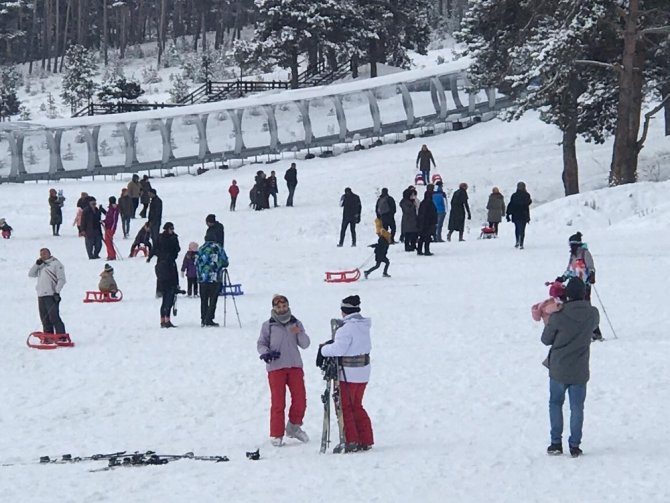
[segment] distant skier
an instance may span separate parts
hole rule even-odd
[[[489,196],[486,208],[487,210],[487,219],[489,226],[494,229],[496,235],[498,235],[499,225],[505,213],[505,204],[504,197],[499,191],[498,187],[493,187],[491,194]]]
[[[41,248],[39,257],[29,271],[29,277],[37,278],[37,283],[36,287],[38,298],[38,303],[39,313],[43,328],[43,333],[66,334],[65,327],[59,313],[59,307],[61,299],[60,293],[66,282],[65,274],[63,264],[56,258],[52,256],[48,248]]]
[[[340,205],[343,209],[342,219],[339,242],[337,246],[342,248],[347,228],[348,226],[351,229],[352,247],[356,247],[356,225],[360,222],[362,209],[361,204],[360,197],[352,192],[351,188],[347,187],[340,199]]]
[[[430,176],[431,162],[433,167],[437,166],[436,165],[432,153],[424,143],[418,153],[416,161],[416,167],[420,170],[423,177],[424,184],[427,185],[430,183]]]
[[[524,182],[518,182],[516,191],[511,197],[507,207],[507,214],[506,218],[508,222],[512,221],[515,226],[515,235],[516,241],[515,248],[524,249],[525,233],[526,226],[530,220],[530,215],[529,208],[532,203],[531,197],[527,191],[526,186]]]
[[[370,377],[371,327],[371,320],[360,315],[360,299],[358,295],[353,295],[342,300],[340,308],[343,316],[343,324],[335,333],[334,339],[320,346],[320,351],[323,357],[340,357],[341,367],[339,378],[341,395],[340,400],[342,406],[346,443],[345,452],[365,451],[370,449],[374,443],[373,432],[371,421],[362,403],[366,387]]]
[[[459,242],[465,241],[463,237],[466,214],[469,221],[471,218],[471,214],[468,202],[468,196],[467,191],[468,187],[467,183],[464,182],[459,184],[459,189],[456,190],[452,196],[451,203],[450,202],[451,207],[449,215],[447,241],[451,241],[451,237],[454,231],[459,232]]]
[[[390,262],[387,256],[391,239],[391,234],[385,229],[380,229],[378,236],[378,243],[369,246],[374,248],[375,260],[375,265],[364,272],[365,279],[368,279],[370,273],[379,268],[382,263],[386,264],[383,271],[383,277],[391,277],[388,273]]]
[[[302,442],[309,442],[309,436],[301,429],[306,408],[306,396],[303,365],[299,349],[307,349],[310,344],[310,339],[300,321],[292,315],[287,297],[277,294],[272,297],[272,307],[270,319],[263,323],[257,343],[257,351],[266,365],[271,396],[270,433],[272,445],[278,447],[282,445],[284,434],[290,438],[295,438]],[[284,424],[287,386],[291,395],[291,404],[285,429]]]

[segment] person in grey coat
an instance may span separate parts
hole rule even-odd
[[[272,300],[271,318],[263,323],[257,343],[257,351],[266,365],[271,396],[270,433],[272,446],[278,447],[282,445],[284,434],[305,443],[309,441],[308,434],[301,429],[306,408],[306,396],[303,365],[299,349],[307,349],[310,344],[310,339],[300,321],[292,315],[287,298],[283,295],[275,294]],[[288,415],[288,421],[284,428],[285,399],[287,386],[291,395],[291,404]]]
[[[60,293],[66,282],[63,264],[59,260],[52,256],[48,248],[41,248],[39,257],[29,271],[28,276],[37,279],[36,289],[38,297],[38,307],[44,333],[65,334],[65,327],[59,313]]]
[[[583,453],[580,448],[584,415],[584,405],[589,374],[590,345],[593,333],[599,322],[599,311],[585,300],[585,283],[579,278],[570,278],[565,290],[566,301],[561,310],[551,315],[541,337],[542,343],[551,347],[548,358],[550,385],[549,407],[551,444],[547,449],[548,454],[553,455],[562,454],[563,413],[562,409],[566,392],[568,392],[570,405],[570,436],[568,440],[571,455],[576,458]]]
[[[499,224],[505,214],[506,207],[503,195],[499,191],[498,187],[493,187],[492,192],[489,196],[486,208],[488,210],[487,219],[489,226],[495,230],[495,234],[497,237]]]

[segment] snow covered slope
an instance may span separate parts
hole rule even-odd
[[[670,389],[667,384],[668,314],[664,308],[669,257],[667,181],[605,189],[611,146],[579,145],[583,194],[562,199],[560,134],[531,115],[511,125],[495,121],[471,129],[326,159],[298,162],[299,180],[294,207],[253,213],[245,205],[255,169],[276,169],[281,178],[289,162],[152,181],[164,202],[164,219],[174,222],[183,250],[191,240],[202,242],[206,214],[214,211],[225,226],[231,279],[242,283],[245,295],[236,299],[243,328],[237,328],[233,304],[227,303],[228,328],[200,329],[198,300],[181,299],[175,330],[160,329],[153,268],[138,257],[113,264],[125,300],[115,305],[83,305],[84,290],[95,289],[104,262],[86,260],[82,242],[70,226],[78,193],[84,190],[102,200],[119,193],[128,180],[62,181],[56,185],[68,197],[61,238],[50,237],[46,184],[0,185],[0,213],[16,230],[11,240],[0,241],[0,303],[3,307],[0,463],[31,463],[43,455],[83,455],[127,449],[229,455],[230,463],[216,464],[184,460],[163,466],[88,473],[103,463],[40,466],[33,464],[0,467],[0,502],[232,501],[527,502],[580,501],[669,501],[664,442],[669,435]],[[591,248],[598,271],[598,289],[619,339],[615,339],[603,316],[602,330],[608,341],[593,346],[582,459],[546,457],[548,441],[548,378],[541,364],[547,350],[539,341],[541,326],[530,319],[530,305],[547,296],[543,282],[562,272],[568,259],[567,237],[580,229]],[[413,181],[415,154],[424,141],[433,151],[447,189],[468,181],[473,217],[464,243],[434,244],[434,257],[419,257],[391,247],[391,280],[374,273],[369,280],[349,285],[324,284],[323,271],[357,267],[371,254],[375,193],[385,185],[398,201],[401,190]],[[328,319],[338,315],[340,299],[354,293],[361,295],[363,311],[373,322],[372,379],[364,399],[375,429],[375,448],[367,453],[342,456],[318,454],[323,381],[314,364],[317,344],[329,337]],[[285,294],[313,341],[303,355],[309,404],[304,427],[314,441],[275,449],[268,444],[269,394],[265,370],[254,349],[261,323],[269,316],[271,296],[278,292]],[[68,282],[63,292],[62,317],[77,347],[49,352],[26,349],[23,339],[39,326],[33,281],[26,274],[43,245],[65,264]],[[503,223],[499,240],[477,240],[489,191],[496,184],[508,200],[518,180],[524,180],[534,200],[525,251],[515,250],[512,225]],[[360,195],[364,207],[357,248],[336,248],[340,219],[339,196],[347,185]],[[666,180],[668,142],[655,127],[642,154],[642,165],[661,163]],[[229,214],[227,188],[233,177],[242,185],[238,212]],[[261,447],[261,461],[245,460],[245,452]],[[117,236],[117,244],[126,254],[130,243]],[[217,319],[223,321],[223,302],[219,304]],[[281,183],[280,201],[287,193]]]

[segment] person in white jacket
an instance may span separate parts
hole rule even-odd
[[[360,299],[358,295],[353,295],[342,300],[341,307],[343,318],[343,325],[336,331],[333,341],[329,341],[320,348],[323,357],[340,357],[340,389],[346,441],[345,452],[351,452],[370,449],[374,443],[373,432],[371,421],[362,404],[365,389],[370,378],[371,326],[371,320],[360,315]]]
[[[39,257],[29,271],[28,275],[37,279],[36,289],[38,297],[38,307],[44,333],[66,334],[65,327],[59,313],[60,293],[66,282],[64,267],[60,261],[51,255],[50,250],[46,248],[41,248]]]

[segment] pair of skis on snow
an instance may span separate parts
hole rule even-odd
[[[331,429],[331,395],[335,410],[338,429],[339,441],[333,450],[333,453],[341,453],[345,452],[346,441],[344,427],[339,377],[340,367],[339,359],[332,357],[324,357],[321,366],[326,384],[326,386],[321,398],[324,408],[323,425],[320,450],[320,453],[325,453],[330,445]],[[330,325],[331,331],[331,338],[334,338],[336,332],[343,324],[342,320],[338,319],[331,319]]]

